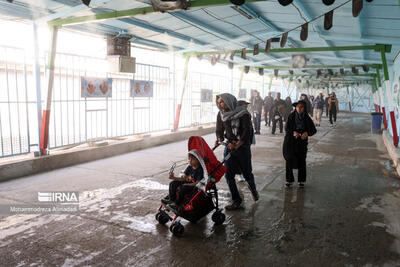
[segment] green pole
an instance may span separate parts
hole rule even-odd
[[[364,50],[373,50],[377,52],[383,50],[387,51],[391,49],[391,45],[377,44],[376,45],[354,46],[345,46],[323,47],[304,47],[286,48],[282,48],[272,49],[266,54],[273,53],[289,53],[310,52],[316,52],[337,51],[341,51]],[[189,52],[185,54],[193,55],[216,54],[225,54],[227,51],[208,51],[204,52]],[[250,50],[246,50],[246,54],[253,54],[254,51],[249,49]],[[264,48],[258,51],[261,53],[265,53]],[[235,50],[235,53],[241,53],[241,50]]]

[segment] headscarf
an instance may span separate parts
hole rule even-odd
[[[305,115],[307,112],[307,106],[305,101],[304,100],[300,100],[300,101],[293,103],[294,108],[295,107],[299,104],[302,104],[304,108],[304,110],[302,114],[299,114],[295,108],[295,126],[296,130],[304,130],[305,128]]]
[[[228,93],[224,93],[216,96],[216,102],[217,106],[220,110],[221,114],[221,118],[224,122],[228,120],[235,120],[240,118],[244,115],[246,114],[250,114],[247,109],[243,108],[242,106],[238,106],[236,97]],[[226,111],[219,108],[218,103],[218,99],[221,98],[224,102],[227,107],[228,107],[229,111]]]

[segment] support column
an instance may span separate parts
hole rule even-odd
[[[381,81],[380,75],[379,68],[376,69],[377,74],[378,88],[380,100],[380,108],[382,111],[383,115],[384,129],[387,130],[388,126],[386,115],[386,111],[384,102],[384,98]]]
[[[49,55],[47,67],[49,71],[48,77],[48,81],[46,107],[43,111],[41,130],[41,147],[40,147],[42,155],[47,155],[49,128],[50,117],[51,105],[52,95],[54,83],[54,65],[56,54],[57,38],[58,28],[53,26],[50,29],[50,34],[51,34]]]
[[[177,131],[179,127],[180,114],[183,101],[183,99],[185,91],[187,78],[188,68],[190,56],[187,56],[185,60],[185,62],[182,80],[182,89],[180,101],[178,105],[177,106],[175,121],[174,126],[174,131]]]
[[[36,92],[37,117],[38,121],[37,129],[37,133],[38,139],[37,137],[38,147],[38,156],[41,156],[41,129],[42,115],[41,94],[41,78],[40,63],[38,34],[37,31],[37,25],[34,21],[33,24],[33,30],[34,52],[34,73]]]
[[[397,126],[394,111],[394,106],[393,99],[390,86],[389,74],[387,64],[386,58],[385,51],[384,49],[381,49],[382,67],[383,65],[384,79],[385,79],[383,84],[385,88],[386,92],[386,96],[388,101],[388,105],[391,122],[392,127],[393,139],[393,143],[395,147],[398,147],[399,139],[397,131]]]
[[[348,102],[349,112],[353,111],[352,110],[351,105],[351,99],[349,91],[349,86],[347,86],[346,91],[347,89],[347,94]]]

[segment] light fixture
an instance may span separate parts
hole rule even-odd
[[[259,44],[255,44],[254,46],[253,55],[255,55],[259,54]]]
[[[369,66],[365,65],[362,66],[364,72],[369,72]]]
[[[327,30],[331,29],[333,25],[333,10],[331,10],[331,11],[325,14],[324,17],[324,29]]]
[[[280,44],[280,47],[283,48],[286,44],[288,36],[288,32],[284,32],[286,33],[283,33]]]
[[[308,23],[306,23],[302,25],[301,28],[300,38],[302,41],[306,41],[308,37]]]
[[[266,43],[265,52],[265,53],[269,53],[271,46],[271,39],[268,39]]]
[[[352,0],[352,11],[353,17],[357,17],[360,13],[363,7],[363,0]]]

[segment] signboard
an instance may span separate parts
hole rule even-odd
[[[112,97],[112,79],[110,78],[101,78],[85,77],[81,77],[81,97]]]
[[[133,97],[153,97],[153,82],[151,81],[145,81],[135,80],[131,80],[131,91],[130,96]]]
[[[212,90],[208,89],[201,89],[201,102],[212,102],[213,92]]]
[[[247,95],[247,90],[245,89],[239,89],[239,93],[238,98],[241,99],[246,99]]]

